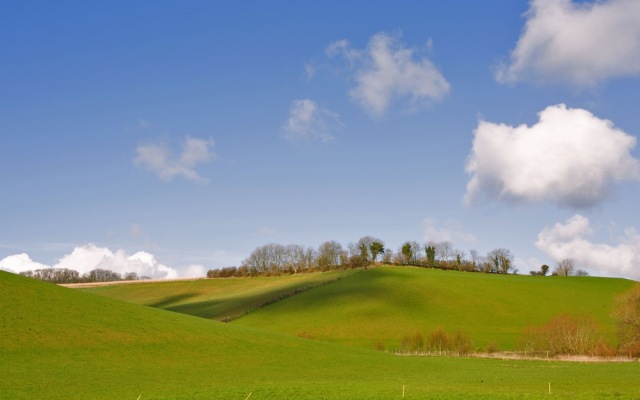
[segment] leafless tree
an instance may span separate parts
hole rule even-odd
[[[564,259],[557,263],[554,273],[559,276],[570,276],[574,274],[575,268],[575,264],[573,259],[569,258],[565,259]]]
[[[342,245],[336,241],[328,241],[321,244],[318,249],[317,254],[317,264],[320,269],[326,269],[341,265],[343,252]]]
[[[438,260],[448,262],[452,258],[453,254],[453,246],[451,242],[447,241],[444,241],[435,243],[436,251],[436,256]]]
[[[393,250],[386,248],[383,255],[382,262],[385,264],[390,264],[393,262],[394,254]]]
[[[487,255],[487,261],[491,266],[491,270],[497,273],[507,274],[511,270],[513,269],[512,263],[514,258],[510,251],[510,250],[502,248],[491,250]]]

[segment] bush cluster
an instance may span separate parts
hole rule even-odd
[[[404,336],[401,341],[399,352],[406,354],[419,354],[442,355],[452,354],[463,355],[469,354],[472,349],[472,343],[468,335],[459,330],[452,334],[446,332],[443,328],[439,327],[425,335],[419,332],[409,335]]]
[[[552,356],[567,355],[610,356],[616,355],[616,351],[609,346],[604,339],[604,335],[600,327],[593,317],[585,316],[578,316],[562,314],[555,317],[542,326],[533,326],[525,328],[520,338],[521,348],[530,353],[547,353]]]

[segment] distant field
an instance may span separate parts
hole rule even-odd
[[[501,349],[514,349],[522,331],[526,326],[543,324],[556,315],[563,313],[593,316],[598,320],[611,343],[615,344],[615,326],[610,314],[614,296],[632,286],[634,282],[622,279],[583,277],[542,277],[467,273],[418,268],[381,267],[363,271],[333,284],[321,287],[251,313],[237,320],[235,324],[269,330],[290,335],[299,335],[370,348],[376,340],[390,347],[398,346],[402,336],[420,332],[426,333],[440,326],[451,332],[461,329],[471,337],[477,347],[482,348],[493,341]]]
[[[335,271],[323,273],[289,275],[276,277],[230,278],[171,281],[137,282],[133,284],[129,284],[93,287],[82,290],[103,296],[125,301],[215,320],[222,320],[239,316],[265,303],[298,290],[316,286],[351,275],[357,271]]]
[[[541,277],[468,273],[409,267],[379,267],[367,270],[262,278],[241,278],[126,285],[86,289],[91,293],[198,316],[221,320],[228,315],[242,315],[248,310],[255,310],[232,323],[263,330],[370,348],[378,342],[391,349],[398,346],[402,337],[419,332],[426,333],[440,326],[449,331],[462,330],[472,339],[476,348],[482,350],[491,342],[505,350],[514,349],[525,326],[543,324],[559,313],[591,315],[599,321],[611,344],[615,344],[615,327],[610,315],[613,297],[634,284],[624,279],[581,277]],[[345,278],[327,285],[321,286],[255,311],[256,305],[295,288],[331,280],[337,277]]]
[[[395,356],[381,352],[292,337],[131,304],[0,272],[0,399],[245,399],[251,394],[250,399],[378,399],[401,398],[404,384],[406,399],[539,399],[639,398],[640,392],[637,382],[640,363],[608,364],[589,364],[490,360],[442,357],[428,358]],[[552,396],[547,395],[549,382],[552,388]]]

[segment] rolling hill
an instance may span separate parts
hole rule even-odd
[[[322,273],[290,275],[275,277],[229,278],[155,282],[138,282],[132,284],[92,287],[83,290],[92,293],[112,298],[200,317],[222,321],[238,317],[276,299],[349,276],[358,271],[333,271]]]
[[[461,399],[470,397],[500,399],[548,397],[548,383],[552,384],[555,398],[640,397],[640,388],[633,385],[640,370],[639,363],[601,364],[585,364],[443,357],[403,357],[377,351],[288,336],[233,324],[227,324],[107,298],[30,279],[0,271],[0,399],[240,399],[306,398],[321,399],[376,399],[399,398],[406,387],[406,398],[436,398]],[[305,292],[309,293],[342,282],[346,279]]]
[[[240,325],[264,329],[287,334],[309,336],[319,339],[366,347],[380,341],[388,347],[398,347],[401,337],[418,332],[426,333],[440,327],[450,332],[461,330],[470,337],[479,350],[491,343],[503,349],[514,349],[523,330],[527,326],[544,324],[558,314],[586,315],[595,317],[602,327],[611,343],[615,343],[615,325],[610,315],[614,296],[632,286],[633,282],[622,279],[579,277],[543,277],[485,274],[475,274],[419,268],[382,267],[368,270],[329,285],[309,291],[248,314],[234,322]]]
[[[558,314],[588,315],[596,318],[611,343],[615,344],[615,326],[610,314],[614,296],[632,286],[634,282],[622,279],[585,277],[544,277],[466,273],[409,267],[379,267],[367,270],[266,278],[215,279],[192,282],[173,282],[115,286],[87,289],[92,293],[203,317],[219,319],[231,311],[240,317],[233,324],[295,336],[299,336],[370,348],[377,342],[388,348],[398,347],[402,337],[416,332],[427,333],[440,326],[450,332],[460,330],[466,333],[479,350],[491,343],[502,349],[514,349],[525,326],[544,324]],[[326,281],[333,281],[256,310],[256,304],[275,298],[288,291]]]

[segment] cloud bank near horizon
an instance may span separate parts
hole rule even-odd
[[[539,121],[532,126],[520,125],[516,127],[484,121],[480,121],[475,131],[471,152],[466,164],[466,171],[471,175],[464,200],[467,205],[471,205],[481,196],[508,202],[541,202],[546,201],[572,208],[583,208],[595,206],[609,196],[614,182],[626,180],[640,181],[640,162],[630,154],[636,143],[636,138],[614,127],[611,121],[598,118],[587,110],[569,108],[563,104],[548,107],[539,113]]]
[[[555,261],[569,258],[574,259],[578,266],[598,275],[607,276],[616,276],[640,280],[640,235],[634,227],[628,227],[623,231],[623,235],[617,238],[617,243],[611,244],[594,242],[589,239],[596,231],[591,225],[589,220],[584,216],[577,214],[563,222],[557,223],[553,226],[544,228],[539,234],[535,245]]]
[[[33,261],[28,254],[24,253],[8,256],[0,261],[0,269],[18,273],[29,270],[48,268],[65,268],[78,271],[81,275],[97,268],[109,270],[122,274],[129,272],[134,272],[139,276],[148,276],[154,279],[166,279],[196,277],[203,277],[206,273],[205,267],[198,264],[192,264],[179,269],[170,267],[160,262],[153,254],[141,250],[129,256],[124,250],[113,251],[106,247],[99,247],[93,244],[88,244],[81,246],[75,247],[72,252],[60,258],[55,265],[47,265]]]

